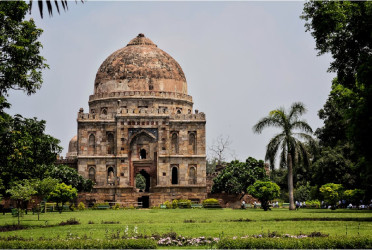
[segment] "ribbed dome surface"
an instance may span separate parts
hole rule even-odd
[[[186,79],[181,67],[172,57],[162,50],[157,47],[150,39],[146,38],[143,34],[139,34],[138,36],[130,41],[127,46],[116,51],[105,60],[100,67],[97,73],[95,81],[95,94],[100,93],[105,93],[129,91],[155,91],[173,92],[187,94],[187,86]]]

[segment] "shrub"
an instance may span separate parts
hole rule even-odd
[[[178,202],[178,207],[181,208],[191,208],[191,200],[185,199],[180,199]]]
[[[176,199],[172,201],[172,207],[173,209],[178,208],[178,200]]]
[[[209,198],[211,199],[205,199],[202,203],[203,207],[206,208],[219,208],[221,207],[218,200],[213,198]]]
[[[120,204],[116,203],[112,208],[114,210],[119,210],[120,208]]]
[[[320,208],[321,202],[318,200],[309,200],[311,201],[306,201],[306,207],[309,208]]]
[[[84,210],[85,210],[85,204],[82,202],[81,201],[78,205],[78,210],[81,210],[79,211]]]
[[[170,201],[165,201],[164,204],[165,205],[167,209],[171,209],[172,207],[172,205]]]

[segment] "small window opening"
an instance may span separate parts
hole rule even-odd
[[[113,185],[115,181],[114,171],[113,167],[109,167],[107,171],[107,181],[109,185]]]
[[[140,152],[140,159],[146,159],[146,150],[145,149],[141,149]]]
[[[171,181],[173,185],[176,184],[178,184],[178,168],[174,166],[172,169],[172,179]]]

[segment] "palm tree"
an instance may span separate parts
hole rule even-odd
[[[308,147],[298,139],[303,139],[309,143],[310,148],[315,148],[315,141],[309,133],[312,133],[312,129],[305,121],[298,118],[307,111],[304,106],[305,105],[299,102],[297,103],[293,103],[288,113],[282,108],[271,111],[268,116],[261,119],[253,128],[255,133],[261,133],[265,127],[276,127],[282,129],[281,133],[277,134],[272,138],[267,146],[265,160],[269,160],[271,168],[274,168],[275,159],[278,154],[278,151],[281,151],[280,156],[280,167],[288,167],[288,185],[290,208],[289,206],[290,211],[295,209],[294,203],[293,192],[294,187],[293,182],[293,166],[296,162],[303,161],[307,164],[309,164],[309,158]],[[298,130],[302,132],[295,133],[294,130]]]
[[[50,17],[53,13],[52,1],[50,0],[45,0],[46,6]],[[43,11],[44,1],[42,0],[37,0],[40,14],[41,18],[43,18]],[[61,5],[63,9],[64,10],[68,9],[68,1],[66,0],[60,0]],[[57,0],[54,0],[54,3],[58,13],[60,13],[59,5]],[[30,13],[31,15],[32,3],[33,5],[33,0],[30,0],[29,3],[29,7]],[[84,3],[84,0],[79,0],[83,3]],[[77,0],[74,1],[77,2]]]

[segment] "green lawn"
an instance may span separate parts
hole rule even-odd
[[[37,221],[37,216],[30,213],[22,218],[21,225],[34,226],[30,229],[7,232],[1,232],[0,237],[13,235],[36,238],[43,237],[50,238],[59,237],[64,238],[68,235],[77,235],[81,237],[85,235],[92,238],[103,239],[109,234],[116,233],[119,229],[121,235],[128,225],[129,232],[133,234],[134,227],[138,227],[138,233],[149,235],[153,233],[161,234],[171,232],[192,237],[207,236],[218,237],[222,235],[227,236],[240,236],[265,233],[275,231],[281,234],[291,234],[310,233],[316,231],[328,234],[332,236],[345,236],[347,231],[347,236],[365,236],[372,237],[372,211],[349,210],[343,209],[334,211],[322,209],[304,209],[297,211],[289,211],[285,209],[275,209],[266,212],[260,209],[235,210],[229,209],[153,209],[139,210],[90,210],[71,212],[40,214],[40,221]],[[17,219],[10,214],[0,215],[0,225],[17,224]],[[40,228],[41,225],[55,225],[74,217],[80,221],[80,225],[57,226]],[[120,222],[118,224],[102,224],[102,221]]]

